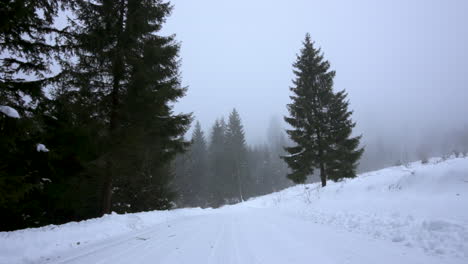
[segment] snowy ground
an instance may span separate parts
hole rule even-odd
[[[190,209],[122,215],[112,215],[77,223],[0,233],[0,263],[207,263],[393,263],[468,263],[468,159],[458,158],[445,161],[433,159],[427,164],[413,163],[406,167],[395,167],[364,174],[355,179],[337,183],[329,182],[326,188],[319,188],[316,184],[301,185],[239,204],[218,209]]]

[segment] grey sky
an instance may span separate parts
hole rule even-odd
[[[225,1],[217,0],[171,0],[175,8],[164,29],[164,33],[175,33],[182,44],[181,54],[183,83],[189,86],[188,95],[177,104],[176,111],[193,112],[206,131],[220,115],[227,115],[233,107],[237,108],[243,120],[249,143],[261,142],[266,134],[266,128],[272,115],[285,116],[292,76],[292,64],[300,48],[306,32],[310,32],[312,38],[322,50],[336,72],[335,89],[347,89],[359,131],[369,140],[379,137],[396,142],[400,136],[410,141],[420,140],[421,132],[454,128],[467,123],[468,100],[468,0],[454,0],[427,1],[419,0],[366,1],[248,0]]]

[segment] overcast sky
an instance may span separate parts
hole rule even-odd
[[[354,1],[272,0],[240,0],[232,1],[210,0],[171,0],[174,10],[164,29],[164,33],[175,33],[182,46],[181,52],[183,84],[189,86],[188,94],[176,106],[176,112],[192,112],[207,131],[216,118],[229,113],[233,107],[237,108],[243,120],[249,144],[264,141],[267,125],[272,115],[283,116],[287,114],[286,104],[290,102],[289,92],[292,77],[292,66],[307,31],[322,50],[336,72],[335,90],[346,89],[358,126],[356,130],[368,138],[382,137],[390,142],[402,137],[416,140],[424,132],[455,128],[468,121],[468,0],[444,0],[436,1],[422,0]]]

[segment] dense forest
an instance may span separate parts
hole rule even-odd
[[[179,62],[179,45],[173,36],[157,35],[173,6],[162,1],[10,1],[2,3],[0,47],[2,51],[0,102],[2,113],[0,117],[0,206],[3,216],[1,230],[7,230],[95,217],[112,212],[131,212],[171,208],[176,194],[170,187],[172,176],[171,162],[178,153],[185,151],[189,144],[183,137],[189,126],[192,118],[190,114],[173,114],[173,103],[183,96],[186,89],[180,85]],[[63,12],[69,13],[66,25],[59,28],[57,20]]]

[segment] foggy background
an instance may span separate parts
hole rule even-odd
[[[234,106],[239,112],[244,125],[248,143],[253,145],[264,143],[267,139],[267,128],[271,119],[281,120],[287,113],[286,106],[289,102],[289,87],[293,78],[292,67],[306,32],[310,32],[312,38],[322,50],[332,69],[336,70],[335,90],[346,89],[354,113],[353,118],[357,123],[356,134],[363,134],[363,144],[367,147],[361,163],[367,169],[373,169],[397,160],[417,159],[421,151],[436,156],[463,147],[457,142],[467,134],[468,62],[468,1],[461,0],[435,1],[412,0],[378,1],[321,1],[299,0],[284,1],[274,0],[240,0],[234,1],[202,0],[198,1],[172,0],[174,10],[163,30],[166,35],[175,33],[182,46],[181,51],[183,84],[189,87],[187,95],[176,104],[176,112],[192,112],[208,135],[214,120],[222,116],[227,117]]]

